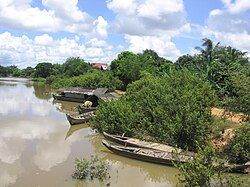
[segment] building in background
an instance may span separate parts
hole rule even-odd
[[[105,70],[108,68],[108,64],[104,63],[93,63],[92,65],[94,69]]]

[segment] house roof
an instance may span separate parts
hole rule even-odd
[[[108,64],[102,63],[94,63],[92,64],[93,68],[99,68],[97,69],[106,68],[108,67]]]

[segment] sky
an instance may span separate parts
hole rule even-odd
[[[219,42],[223,45],[229,45],[243,51],[250,52],[250,0],[0,0],[0,65],[6,66],[11,65],[16,65],[22,68],[29,66],[33,67],[38,63],[43,62],[62,63],[69,57],[80,57],[89,62],[110,63],[121,52],[127,50],[135,53],[139,53],[146,49],[153,49],[161,56],[174,61],[180,56],[186,54],[196,54],[195,46],[200,46],[202,42],[202,38],[211,38],[215,43]]]

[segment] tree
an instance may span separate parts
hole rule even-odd
[[[66,61],[62,66],[62,70],[64,74],[65,75],[70,77],[74,76],[78,76],[83,74],[90,70],[91,69],[92,69],[90,64],[86,63],[84,60],[79,57],[71,57],[66,60]]]
[[[94,121],[95,127],[101,131],[105,130],[110,133],[119,134],[125,133],[129,136],[136,136],[140,138],[148,138],[160,142],[167,143],[192,150],[196,149],[196,142],[203,144],[205,144],[207,136],[211,129],[211,117],[210,110],[214,100],[214,95],[210,85],[186,70],[179,71],[174,71],[165,77],[155,77],[147,73],[140,79],[129,85],[127,90],[127,94],[117,101],[99,105]]]
[[[45,78],[51,75],[52,71],[52,69],[53,65],[51,63],[45,62],[44,63],[40,63],[36,65],[35,70],[35,77],[40,77]]]
[[[139,79],[141,67],[139,61],[139,59],[137,55],[131,52],[125,51],[118,55],[118,58],[112,61],[111,64],[110,68],[111,70],[114,74],[116,76],[122,81],[125,87],[130,83],[131,83],[134,81]]]
[[[31,77],[34,73],[35,72],[34,68],[30,67],[28,67],[22,70],[22,72],[23,76],[26,77]]]
[[[134,54],[134,53],[126,51],[119,54],[117,59],[113,60],[111,63],[111,70],[114,74],[116,76],[123,82],[126,89],[127,85],[139,79],[142,71],[146,71],[155,76],[162,75],[169,72],[171,68],[172,64],[172,62],[167,60],[162,57],[158,56],[158,55],[155,51],[147,49],[143,51],[143,53]]]
[[[205,78],[213,87],[215,89],[220,100],[221,101],[231,93],[231,86],[230,77],[232,74],[244,71],[250,67],[250,64],[245,52],[242,52],[229,46],[222,46],[218,43],[214,46],[213,42],[209,39],[203,39],[203,44],[201,45],[206,48],[196,47],[201,53],[193,56],[187,55],[182,56],[176,61],[176,65],[179,69],[182,68],[187,68],[195,73],[200,76]]]

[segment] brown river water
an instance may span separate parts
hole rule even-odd
[[[10,186],[21,187],[65,187],[106,186],[109,182],[110,186],[127,187],[138,187],[143,186],[147,187],[160,186],[176,186],[178,179],[178,170],[172,167],[163,166],[139,161],[122,157],[112,153],[101,144],[102,136],[90,128],[87,124],[77,125],[71,127],[66,118],[65,112],[70,112],[76,109],[77,103],[63,102],[52,102],[50,87],[35,83],[33,84],[26,79],[2,78],[0,81],[0,187]],[[104,181],[94,180],[79,181],[71,178],[74,168],[74,162],[75,158],[83,158],[90,159],[91,155],[95,155],[108,162],[110,166],[109,171],[111,178]]]

